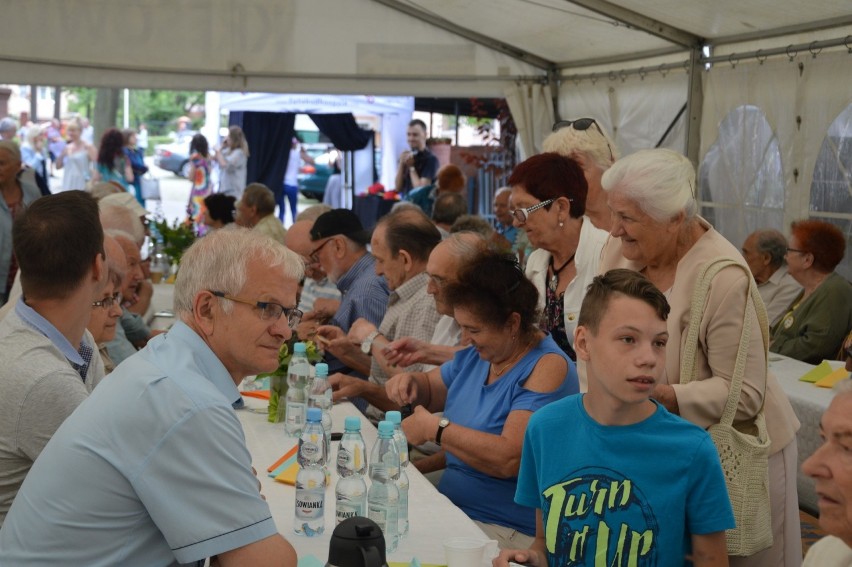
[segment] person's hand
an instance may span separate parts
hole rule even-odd
[[[360,352],[360,347],[352,343],[341,328],[331,325],[322,325],[317,328],[317,339],[327,352],[329,352],[338,358],[343,358],[349,353]]]
[[[317,335],[318,321],[307,319],[304,316],[295,330],[296,334],[300,340],[304,341],[309,340],[315,340]]]
[[[498,248],[502,250],[512,250],[512,244],[504,235],[494,232],[491,238],[492,243]]]
[[[386,382],[385,389],[389,399],[398,405],[403,406],[415,402],[418,396],[418,384],[411,373],[401,373],[393,376]]]
[[[363,343],[367,336],[376,330],[376,326],[369,321],[363,318],[358,318],[351,326],[347,337],[354,343],[360,344]]]
[[[437,431],[440,418],[439,416],[430,412],[422,406],[416,406],[412,415],[403,420],[401,425],[408,441],[412,445],[420,445],[433,439]]]
[[[316,314],[317,319],[323,321],[327,321],[331,319],[340,307],[340,300],[329,298],[318,298],[314,301],[313,310]]]
[[[421,363],[426,361],[426,355],[425,353],[426,343],[412,337],[403,337],[387,344],[382,351],[385,358],[392,365],[400,367],[407,367],[413,364]]]
[[[367,381],[359,378],[340,373],[336,373],[329,376],[328,381],[332,388],[332,397],[334,403],[344,399],[353,398],[360,396]]]
[[[400,156],[400,164],[406,168],[414,166],[414,152],[410,151],[403,151]]]
[[[536,567],[543,565],[542,560],[538,551],[531,549],[503,549],[497,557],[492,560],[492,567],[508,567],[510,561],[513,562]]]

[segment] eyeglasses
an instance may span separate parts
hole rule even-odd
[[[794,252],[802,254],[806,254],[810,252],[804,250],[787,247],[786,250],[786,252]]]
[[[310,253],[309,258],[310,262],[314,264],[318,264],[319,262],[318,254],[322,248],[332,241],[332,239],[328,239],[320,245]]]
[[[527,208],[519,208],[512,211],[512,213],[515,218],[521,224],[525,224],[528,218],[530,213],[547,206],[553,203],[556,199],[548,199],[537,204]]]
[[[606,136],[594,118],[581,118],[576,120],[563,120],[555,123],[552,128],[552,133],[566,127],[571,127],[577,131],[583,131],[587,130],[592,126],[594,126],[607,143],[611,161],[615,161],[612,149]]]
[[[297,308],[289,308],[273,302],[257,302],[246,300],[232,296],[220,291],[208,290],[215,296],[228,300],[254,307],[260,310],[260,319],[265,320],[278,321],[282,315],[286,315],[290,327],[294,328],[300,323],[303,312]]]
[[[92,302],[92,307],[102,307],[106,309],[110,309],[115,305],[120,305],[122,301],[122,297],[121,293],[116,293],[111,296],[106,297],[101,300]]]

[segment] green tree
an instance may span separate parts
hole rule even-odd
[[[140,123],[147,124],[151,135],[163,135],[176,128],[176,121],[179,116],[188,114],[192,107],[204,104],[204,91],[136,90],[132,88],[129,92],[130,100],[130,125],[137,128]],[[96,88],[80,87],[72,87],[67,90],[72,95],[69,99],[69,111],[91,118],[95,115],[96,107]],[[117,116],[115,120],[116,124],[123,124],[123,100],[120,93]],[[193,121],[193,129],[199,127],[201,120]]]

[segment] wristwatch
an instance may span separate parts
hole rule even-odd
[[[441,439],[444,429],[450,425],[451,423],[449,419],[445,417],[442,417],[439,422],[437,432],[435,438],[435,443],[440,446],[441,444]]]
[[[363,354],[369,355],[371,354],[372,344],[374,340],[380,333],[378,330],[374,330],[365,337],[361,344],[361,349]]]

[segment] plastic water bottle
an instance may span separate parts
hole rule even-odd
[[[399,490],[398,521],[398,531],[400,539],[409,532],[408,507],[409,479],[405,469],[409,463],[409,455],[407,439],[404,432],[401,427],[401,413],[398,411],[388,411],[386,414],[386,419],[394,424],[394,438],[400,457],[400,471],[397,486]]]
[[[364,477],[367,472],[366,447],[360,432],[361,425],[359,417],[349,415],[345,420],[345,430],[340,442],[337,455],[337,470],[339,478],[335,489],[336,503],[336,520],[337,524],[346,519],[356,516],[366,517],[367,511],[367,487]]]
[[[294,437],[301,435],[305,422],[305,415],[307,407],[307,389],[310,376],[310,364],[307,358],[305,342],[297,342],[294,346],[294,351],[288,366],[288,389],[286,395],[286,416],[285,427],[287,434]]]
[[[332,419],[330,411],[332,404],[332,389],[328,379],[328,365],[325,363],[317,363],[315,367],[315,375],[311,384],[311,388],[308,400],[308,407],[316,407],[321,409],[322,413],[322,425],[325,431],[327,440],[330,440],[332,424]]]
[[[321,411],[317,408],[310,408],[307,413],[307,422],[299,439],[299,446],[297,459],[300,467],[296,478],[295,513],[294,530],[296,534],[310,536],[323,534],[325,521],[324,516],[326,477],[324,468],[327,460],[327,456],[324,431],[321,424]]]
[[[399,456],[397,447],[393,437],[393,424],[388,421],[381,421],[378,426],[378,438],[371,452],[369,470],[371,485],[368,491],[368,517],[379,525],[384,535],[387,551],[392,553],[397,547],[399,538],[397,513],[399,497],[399,492],[396,482],[399,476]]]

